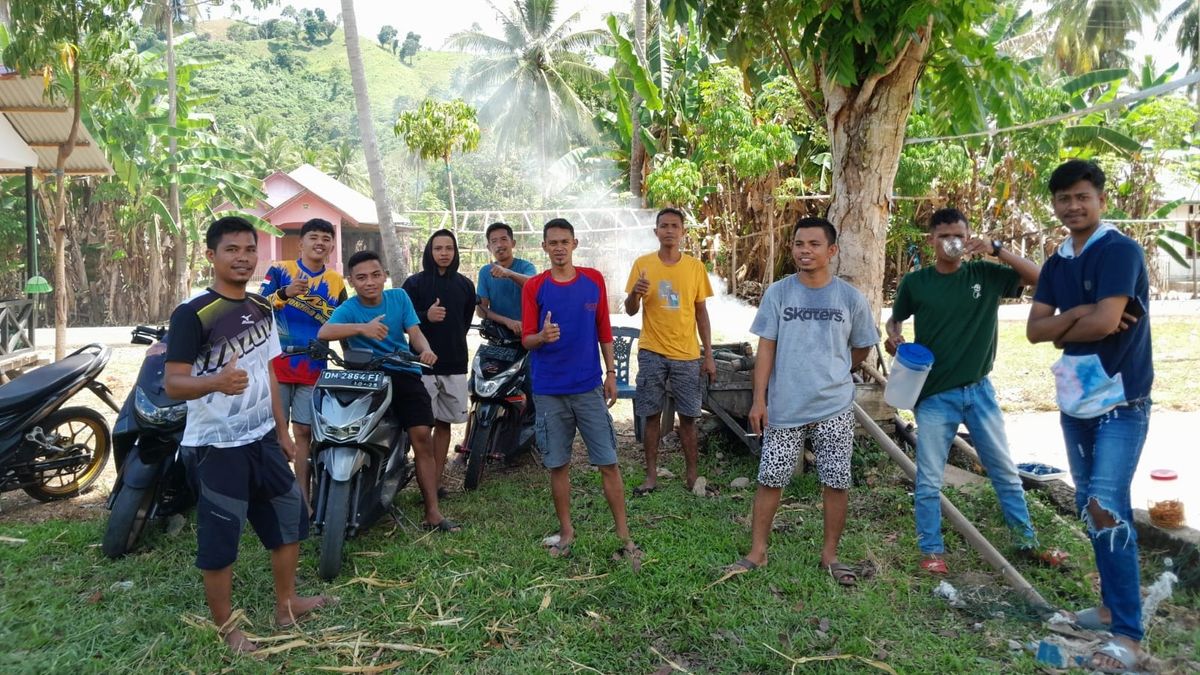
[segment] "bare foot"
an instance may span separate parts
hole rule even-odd
[[[275,619],[276,625],[280,628],[287,628],[293,626],[314,610],[325,607],[331,607],[337,604],[338,600],[331,596],[321,595],[306,597],[294,596],[289,601],[287,605],[276,605]]]
[[[223,635],[223,639],[232,651],[237,654],[243,654],[255,652],[259,649],[256,644],[252,641],[241,631],[237,629],[231,629]]]

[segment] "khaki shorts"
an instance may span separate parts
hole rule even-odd
[[[467,422],[468,413],[468,403],[467,374],[455,374],[453,375],[422,375],[421,379],[430,398],[433,414],[436,420],[444,423],[459,424]]]

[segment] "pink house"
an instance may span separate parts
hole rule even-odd
[[[256,276],[261,278],[273,261],[284,259],[296,259],[299,255],[299,231],[303,223],[313,218],[322,218],[332,223],[335,229],[335,250],[328,264],[341,273],[345,262],[354,252],[365,249],[380,250],[380,240],[378,220],[374,201],[309,164],[305,164],[288,173],[276,172],[263,180],[267,199],[249,212],[267,221],[285,233],[282,238],[260,233],[259,240],[260,257]],[[394,215],[398,228],[408,229],[406,220]],[[225,204],[219,210],[235,208],[232,204]]]

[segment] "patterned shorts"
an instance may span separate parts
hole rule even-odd
[[[634,404],[635,414],[644,418],[660,413],[669,381],[676,411],[686,417],[700,417],[703,395],[701,375],[701,359],[689,360],[675,360],[647,350],[638,349],[638,366]]]
[[[767,426],[763,441],[757,482],[761,485],[776,488],[785,487],[790,481],[797,463],[801,459],[806,439],[812,438],[818,476],[822,484],[835,489],[849,489],[851,482],[851,463],[854,435],[854,415],[852,409],[831,418],[797,427],[784,428]]]

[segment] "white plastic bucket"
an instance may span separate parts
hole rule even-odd
[[[934,356],[930,350],[918,343],[903,343],[897,347],[897,353],[892,362],[887,384],[884,393],[884,399],[889,405],[902,409],[913,409],[934,362]]]

